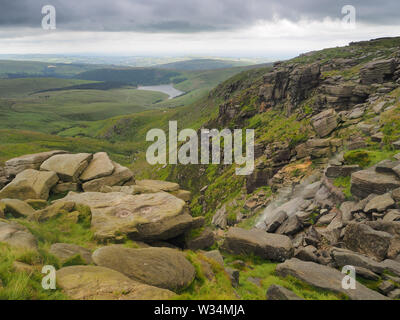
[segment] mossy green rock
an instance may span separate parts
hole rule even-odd
[[[80,300],[164,300],[173,298],[175,294],[168,290],[158,288],[137,282],[132,280],[120,273],[114,270],[108,268],[96,266],[69,266],[61,269],[57,271],[57,286],[63,290],[71,299]]]
[[[177,250],[168,248],[152,248],[134,249],[128,248],[118,245],[99,248],[92,255],[93,260],[97,265],[104,266],[122,273],[134,280],[154,286],[175,291],[183,289],[189,286],[195,278],[195,270],[191,263],[186,259],[185,255]]]

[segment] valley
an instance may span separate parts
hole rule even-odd
[[[400,49],[400,38],[383,38],[307,53],[290,60],[261,65],[225,67],[218,62],[215,69],[199,69],[204,61],[184,62],[179,69],[135,68],[85,65],[71,77],[13,77],[0,80],[0,277],[0,299],[81,299],[266,300],[400,300]],[[177,121],[179,130],[191,128],[199,132],[204,128],[255,129],[255,170],[248,176],[235,175],[236,164],[148,164],[145,158],[147,132],[155,127],[169,132],[169,121]],[[53,265],[57,271],[57,290],[47,291],[40,287],[42,265]],[[342,267],[354,266],[356,289],[342,287]]]

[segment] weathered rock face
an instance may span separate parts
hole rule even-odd
[[[214,244],[215,240],[215,238],[214,234],[210,228],[205,228],[201,233],[200,235],[191,239],[187,241],[186,242],[186,247],[191,250],[196,250],[205,249],[210,247]]]
[[[358,165],[344,165],[342,166],[329,166],[326,171],[326,176],[330,178],[336,178],[342,176],[344,177],[349,176],[353,173],[361,170],[360,166]]]
[[[388,60],[384,60],[374,61],[367,64],[360,70],[361,83],[364,84],[382,83],[391,79],[392,78],[396,68],[396,63],[394,59],[390,59]]]
[[[0,199],[8,198],[15,199],[25,200],[30,199],[42,199],[47,200],[48,198],[50,189],[57,183],[59,178],[55,172],[48,171],[48,172],[39,171],[32,169],[27,169],[17,175],[15,179],[0,191]]]
[[[41,164],[40,169],[46,171],[52,171],[56,172],[60,179],[60,180],[68,182],[78,182],[81,174],[87,167],[93,156],[92,154],[84,153],[77,154],[67,154],[57,155],[53,156]]]
[[[273,284],[268,288],[267,295],[267,300],[304,300],[291,291],[281,286]]]
[[[4,211],[6,214],[8,213],[12,214],[15,218],[24,217],[28,217],[34,214],[35,210],[29,205],[25,202],[18,199],[4,199],[0,201],[0,202],[4,203],[5,206]]]
[[[103,186],[120,186],[129,180],[133,177],[133,173],[129,169],[114,162],[113,163],[115,170],[111,175],[96,179],[86,182],[81,186],[85,192],[99,192]]]
[[[351,175],[351,193],[357,197],[364,198],[371,194],[381,195],[399,187],[400,187],[400,180],[395,176],[391,174],[380,173],[371,168],[372,169],[363,170],[356,172]]]
[[[26,228],[19,224],[15,223],[11,223],[0,221],[0,242],[7,243],[12,246],[17,247],[34,250],[38,249],[37,248],[37,242],[35,238]]]
[[[92,259],[92,255],[91,251],[87,249],[73,244],[61,243],[54,243],[50,248],[49,252],[58,258],[63,262],[64,262],[73,257],[79,255],[83,260],[86,264],[90,264],[93,262]]]
[[[343,240],[346,247],[347,248],[353,251],[365,254],[369,256],[374,257],[380,260],[385,259],[393,236],[386,232],[381,231],[377,231],[373,229],[369,226],[365,224],[359,223],[351,223],[346,227]]]
[[[83,172],[80,177],[80,180],[87,181],[96,179],[111,175],[114,171],[115,167],[113,163],[105,152],[99,152],[94,155],[92,160],[88,166]]]
[[[344,276],[341,272],[323,265],[317,264],[313,262],[306,262],[293,258],[277,266],[276,273],[280,276],[285,277],[290,275],[299,279],[317,288],[347,295],[351,300],[386,300],[386,297],[366,287],[359,283],[356,284],[356,289],[343,289],[342,282]]]
[[[67,152],[60,150],[51,151],[47,152],[26,155],[8,160],[5,164],[5,170],[6,176],[12,179],[18,174],[23,171],[27,169],[32,169],[39,170],[42,163],[51,157],[55,155],[61,154],[65,154]]]
[[[354,84],[340,83],[336,83],[333,85],[325,85],[320,88],[325,97],[328,104],[337,108],[347,107],[349,105],[356,104],[364,102],[368,95],[368,89],[364,86]]]
[[[244,255],[252,254],[267,259],[275,261],[283,261],[290,258],[293,254],[293,248],[292,243],[289,237],[282,235],[274,234],[270,234],[258,229],[248,230],[237,228],[230,228],[227,234],[223,245],[225,250],[234,254],[246,254]]]
[[[92,227],[97,238],[101,240],[114,239],[118,239],[127,236],[135,240],[165,240],[173,238],[183,233],[192,227],[193,219],[189,214],[185,213],[185,202],[165,192],[161,192],[152,194],[130,195],[122,193],[109,193],[87,192],[85,193],[70,193],[64,199],[58,200],[65,202],[71,201],[79,204],[83,204],[90,207],[92,214]]]
[[[332,131],[336,129],[338,122],[337,115],[334,109],[328,109],[318,114],[312,118],[312,125],[318,136],[322,138],[328,136]]]
[[[185,257],[182,253],[177,250],[166,248],[154,248],[132,249],[117,245],[118,246],[109,246],[98,249],[93,253],[93,260],[98,265],[112,269],[122,273],[131,279],[139,282],[174,291],[185,288],[191,284],[195,276],[195,269]]]
[[[94,266],[72,266],[63,268],[57,271],[57,284],[70,298],[78,300],[162,300],[172,298],[175,294],[168,290],[158,288],[137,282],[130,279],[117,271],[102,267]]]

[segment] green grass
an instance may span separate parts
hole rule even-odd
[[[344,156],[345,163],[349,165],[356,164],[360,165],[360,167],[365,168],[372,166],[376,164],[385,159],[389,159],[396,154],[396,150],[391,150],[387,148],[376,149],[373,145],[370,149],[362,149],[352,150],[345,153]]]
[[[346,199],[350,199],[352,198],[351,189],[351,176],[347,176],[347,177],[336,177],[333,183],[336,187],[340,188],[346,197]]]

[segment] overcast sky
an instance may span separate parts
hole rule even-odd
[[[386,36],[400,36],[400,0],[394,0],[255,0],[4,0],[0,0],[0,53],[74,53],[128,55],[192,55],[265,57],[273,59],[290,57],[306,51],[346,44],[351,41],[362,40]],[[43,16],[41,12],[44,5],[53,5],[56,10],[57,30],[43,30],[41,26]],[[356,10],[356,27],[351,29],[342,24],[342,9],[343,5],[352,5]]]

